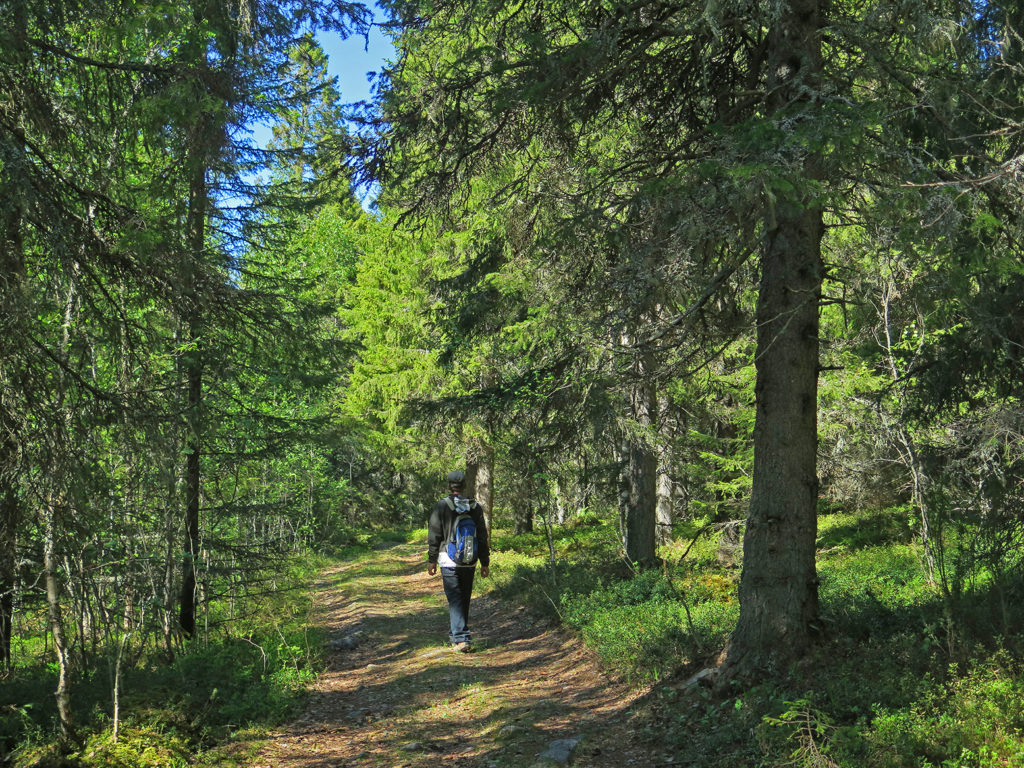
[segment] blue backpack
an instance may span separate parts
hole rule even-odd
[[[446,501],[450,509],[457,514],[447,546],[447,552],[450,558],[458,565],[474,565],[477,559],[477,535],[476,524],[470,513],[471,508],[476,505],[473,500],[460,497],[447,497]]]

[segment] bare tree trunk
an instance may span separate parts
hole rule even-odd
[[[4,477],[3,486],[0,490],[0,672],[10,671],[13,664],[11,652],[15,597],[17,586],[17,534],[21,513],[21,506],[16,489],[5,471],[13,463],[10,458],[0,458],[0,477]],[[0,448],[4,455],[9,454],[4,448]]]
[[[630,389],[629,413],[637,434],[624,434],[620,440],[619,451],[619,508],[625,554],[629,563],[645,567],[653,563],[656,555],[657,456],[650,442],[650,434],[653,430],[657,404],[655,388],[645,378],[650,372],[649,360],[640,360],[635,373],[637,379]]]
[[[912,485],[912,500],[918,511],[920,522],[919,535],[922,545],[927,573],[929,582],[934,585],[936,566],[931,537],[931,526],[925,494],[926,475],[919,457],[916,441],[908,428],[904,419],[904,395],[901,389],[901,382],[905,379],[898,367],[896,355],[894,353],[890,312],[892,298],[897,289],[891,278],[883,285],[881,315],[884,334],[884,349],[893,385],[899,399],[900,411],[896,415],[894,428],[897,440],[897,448],[904,464],[910,472]]]
[[[184,558],[180,601],[179,624],[185,636],[191,638],[195,634],[200,540],[201,457],[202,445],[203,363],[198,274],[205,250],[206,220],[209,205],[205,162],[208,127],[205,116],[195,128],[191,140],[190,156],[193,164],[189,193],[187,246],[185,287],[187,291],[184,328],[190,348],[183,358],[187,387],[186,415],[188,420],[185,443],[186,464],[185,471],[185,527]]]
[[[525,491],[519,484],[512,499],[512,507],[514,522],[514,534],[532,533],[534,529],[534,509],[532,495],[532,489],[528,485]]]
[[[196,362],[188,372],[188,403],[190,422],[186,444],[186,462],[185,485],[186,496],[185,515],[185,560],[183,570],[179,620],[182,630],[187,637],[193,637],[196,627],[197,575],[200,547],[199,515],[201,490],[199,416],[198,412],[202,402],[202,384],[200,364]]]
[[[494,462],[494,450],[485,439],[475,439],[468,451],[469,455],[466,466],[465,491],[468,496],[476,499],[483,506],[486,527],[490,530],[492,526],[492,520],[494,496],[493,490]]]
[[[121,686],[122,672],[122,664],[125,646],[129,637],[129,632],[123,631],[119,637],[115,661],[113,690],[112,697],[113,701],[112,724],[112,739],[115,744],[118,743],[120,723]]]
[[[172,451],[165,459],[168,463],[168,471],[165,479],[167,483],[166,491],[167,495],[166,506],[164,510],[164,558],[161,591],[161,622],[167,660],[171,661],[174,657],[174,629],[175,567],[178,536],[179,510],[178,505],[180,497],[178,463],[177,459],[179,443],[176,436],[172,443]]]
[[[673,537],[673,483],[669,465],[669,451],[662,449],[660,453],[658,463],[656,497],[656,544],[661,545],[669,544]]]
[[[555,513],[555,521],[560,525],[564,525],[567,519],[567,510],[564,501],[564,496],[561,485],[557,477],[553,477],[551,483],[551,492],[549,496],[554,507]]]
[[[15,372],[17,363],[11,364],[11,357],[4,349],[0,354],[0,671],[9,671],[12,665],[11,647],[17,574],[17,537],[22,515],[22,507],[19,495],[19,446],[20,420],[16,415],[25,411],[16,404]],[[0,301],[0,324],[6,331],[0,343],[7,345],[18,344],[21,340],[17,331],[21,318],[25,272],[22,232],[23,213],[17,200],[6,201],[0,222]],[[24,41],[26,20],[24,4],[16,3],[12,17],[15,40]],[[28,55],[22,50],[23,58]]]
[[[644,567],[653,562],[655,555],[656,458],[649,448],[624,439],[620,449],[622,460],[619,479],[619,503],[625,553],[629,562]]]
[[[492,528],[492,523],[494,500],[494,489],[493,485],[494,469],[494,451],[490,444],[482,441],[481,446],[481,452],[475,484],[475,497],[483,506],[485,523],[489,532]]]
[[[755,674],[775,670],[804,653],[810,644],[818,617],[818,583],[815,560],[817,481],[816,470],[819,297],[824,272],[820,248],[823,229],[821,206],[806,192],[788,199],[783,196],[768,211],[757,312],[757,331],[753,486],[744,544],[743,570],[739,589],[740,619],[731,638],[722,679],[751,679]],[[822,63],[819,31],[822,23],[818,0],[790,0],[769,35],[769,111],[775,115],[805,101],[808,112],[818,88]],[[813,154],[804,159],[804,176],[821,178]]]
[[[44,524],[44,554],[43,561],[48,612],[48,618],[58,666],[58,684],[55,692],[61,735],[64,740],[72,739],[74,732],[74,725],[71,707],[70,688],[70,661],[65,637],[61,603],[61,591],[56,554],[56,500],[51,496],[46,505]]]
[[[68,741],[74,737],[74,722],[71,706],[70,653],[65,633],[61,597],[62,593],[57,552],[58,515],[66,509],[67,502],[62,489],[66,487],[67,475],[66,459],[68,455],[67,439],[71,428],[71,415],[67,409],[64,377],[62,372],[58,377],[56,396],[57,412],[60,418],[53,423],[54,436],[51,447],[50,474],[51,491],[47,495],[43,512],[43,566],[48,620],[58,666],[58,683],[55,694],[62,741]],[[73,283],[69,288],[65,306],[59,352],[61,359],[66,362],[76,302],[76,293]]]

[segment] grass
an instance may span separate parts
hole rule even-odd
[[[712,571],[713,546],[699,540],[681,563],[678,552],[664,551],[666,567],[634,574],[619,554],[617,532],[610,523],[597,523],[590,517],[583,524],[564,526],[555,532],[556,567],[545,554],[549,548],[542,534],[495,537],[495,548],[499,550],[501,566],[493,587],[500,597],[524,601],[536,611],[543,612],[578,631],[610,671],[640,683],[666,678],[715,654],[724,643],[737,617],[735,591],[737,574]],[[686,526],[686,533],[693,537],[702,526]]]
[[[478,581],[477,590],[526,605],[576,631],[610,672],[649,689],[633,714],[636,729],[680,763],[715,768],[781,768],[785,766],[840,768],[1005,768],[1024,764],[1024,583],[981,574],[974,590],[952,599],[928,580],[903,509],[860,512],[831,511],[820,519],[818,564],[823,635],[820,645],[786,673],[727,698],[681,683],[693,672],[713,662],[736,622],[738,570],[717,563],[717,542],[700,520],[678,525],[676,543],[662,549],[663,567],[635,574],[621,559],[615,525],[593,517],[555,529],[555,563],[550,563],[546,535],[495,533],[492,579]],[[109,690],[100,671],[76,688],[78,711],[91,711],[88,740],[74,758],[78,766],[244,765],[246,756],[237,745],[285,718],[301,699],[302,686],[320,669],[321,639],[308,633],[309,590],[285,590],[231,635],[191,648],[172,665],[145,664],[126,677],[123,737],[114,745],[109,733]],[[42,662],[24,667],[0,689],[0,741],[17,745],[12,766],[51,765],[54,669]],[[419,531],[358,542],[343,557],[423,538]],[[380,581],[395,569],[392,563],[367,558],[350,578]],[[486,699],[490,693],[468,679],[459,701]],[[308,584],[319,562],[291,576],[291,585]],[[23,648],[38,648],[30,637]]]
[[[188,766],[246,764],[246,756],[269,729],[292,715],[304,700],[306,686],[323,667],[322,649],[325,640],[310,617],[313,609],[312,582],[329,561],[312,557],[294,562],[288,570],[275,576],[276,590],[235,607],[238,617],[229,622],[214,608],[210,624],[222,628],[187,644],[170,664],[156,651],[143,657],[137,667],[123,671],[119,739],[113,740],[111,717],[111,688],[108,659],[102,654],[76,674],[71,695],[83,742],[69,754],[56,743],[55,670],[43,654],[41,637],[19,638],[19,659],[28,659],[0,687],[0,754],[11,768],[46,768],[65,765],[81,768],[184,768]],[[404,534],[386,534],[354,541],[344,554],[351,555],[406,540]]]
[[[978,579],[982,587],[953,601],[929,580],[904,509],[836,512],[821,516],[819,527],[819,601],[824,630],[821,645],[786,674],[734,697],[716,698],[702,688],[682,688],[680,680],[709,663],[724,646],[739,613],[735,595],[739,572],[723,568],[716,560],[716,542],[697,521],[679,526],[675,544],[662,549],[663,568],[633,575],[623,564],[612,523],[569,526],[556,531],[557,560],[552,570],[544,536],[495,536],[501,567],[494,589],[509,599],[521,599],[576,630],[609,671],[652,689],[637,717],[652,740],[674,750],[677,760],[711,768],[809,766],[852,768],[991,768],[1024,765],[1024,644],[1019,638],[1024,619],[1024,583]]]

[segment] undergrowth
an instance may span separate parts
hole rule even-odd
[[[820,645],[795,667],[752,688],[729,695],[685,682],[694,671],[713,665],[738,617],[736,591],[740,570],[719,563],[713,527],[696,520],[676,527],[676,544],[661,549],[662,566],[636,573],[623,561],[614,525],[593,519],[555,529],[553,564],[544,534],[495,535],[494,589],[500,596],[526,603],[576,631],[609,671],[651,689],[635,716],[642,732],[672,754],[675,762],[715,768],[1003,768],[1024,765],[1024,647],[1018,635],[1024,619],[1024,584],[1004,581],[954,598],[928,579],[920,548],[912,539],[903,510],[848,513],[833,510],[819,519],[819,597],[823,630]]]
[[[311,583],[327,561],[312,557],[296,561],[284,572],[274,575],[274,588],[235,606],[230,622],[221,608],[211,609],[211,630],[186,643],[169,663],[162,652],[152,648],[133,668],[124,670],[121,683],[119,735],[114,739],[112,716],[112,679],[109,653],[80,661],[71,687],[79,742],[70,752],[56,740],[55,670],[46,656],[24,660],[0,687],[0,765],[22,768],[73,766],[81,768],[172,768],[201,765],[246,765],[246,743],[254,745],[266,730],[291,715],[303,699],[306,685],[322,669],[324,637],[309,618],[313,605]],[[378,540],[351,543],[356,547],[382,543]]]

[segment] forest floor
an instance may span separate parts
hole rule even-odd
[[[473,654],[457,654],[447,646],[447,609],[439,577],[426,574],[423,544],[401,544],[331,568],[317,586],[318,618],[329,632],[327,668],[314,685],[304,712],[297,720],[273,732],[248,763],[253,768],[422,768],[448,765],[463,768],[526,768],[544,763],[540,757],[556,739],[580,739],[571,763],[578,768],[673,765],[671,757],[645,742],[634,712],[649,692],[608,678],[578,639],[530,615],[524,608],[497,601],[485,593],[472,602]],[[348,639],[358,640],[354,648],[345,649]],[[475,593],[483,586],[478,572]]]

